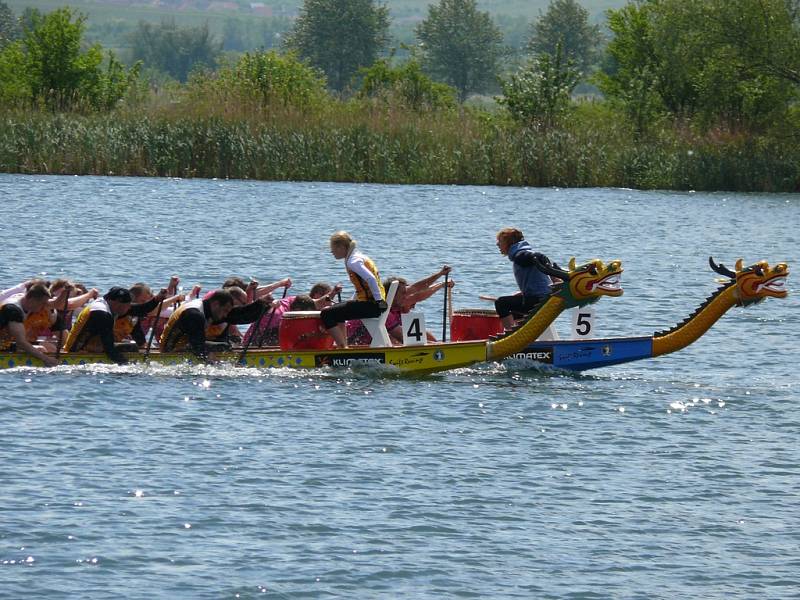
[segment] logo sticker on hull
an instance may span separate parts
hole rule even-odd
[[[374,365],[386,363],[385,353],[355,353],[351,354],[319,354],[315,355],[315,367],[322,367],[327,366],[334,367],[346,367],[360,365]]]
[[[553,354],[552,349],[541,349],[543,350],[530,351],[517,353],[510,356],[508,358],[520,360],[530,360],[550,364],[553,362]]]

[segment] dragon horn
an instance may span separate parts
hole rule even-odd
[[[545,262],[537,258],[534,259],[539,270],[544,273],[551,276],[561,279],[568,279],[568,273],[569,272],[557,267],[554,263]]]
[[[739,272],[742,270],[743,264],[743,259],[741,258],[736,262],[735,267],[736,271]]]
[[[735,278],[736,274],[722,264],[716,264],[711,256],[709,258],[709,264],[713,271],[721,275],[731,278]]]
[[[569,271],[574,271],[576,267],[576,259],[573,255],[573,257],[571,257],[568,263],[568,267]]]

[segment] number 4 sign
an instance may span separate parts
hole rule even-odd
[[[594,337],[594,328],[596,313],[594,308],[590,307],[575,308],[572,317],[572,339],[590,339]]]
[[[411,312],[413,313],[405,313],[401,315],[401,322],[403,333],[403,342],[405,346],[425,345],[427,341],[425,318],[423,313]]]

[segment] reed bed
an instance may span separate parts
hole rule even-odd
[[[622,119],[592,107],[580,108],[562,127],[545,130],[521,127],[495,114],[461,108],[442,111],[419,112],[367,100],[333,101],[310,107],[248,105],[233,99],[213,98],[200,101],[187,97],[177,102],[163,102],[107,114],[55,114],[33,111],[0,113],[0,172],[225,178],[275,180],[581,187],[627,187],[643,189],[758,191],[800,191],[800,145],[794,139],[765,138],[715,139],[662,131],[645,139],[637,138]]]

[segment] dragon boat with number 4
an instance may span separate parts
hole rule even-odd
[[[658,332],[648,336],[577,340],[537,340],[519,352],[512,353],[509,358],[545,364],[555,368],[574,371],[580,371],[662,356],[680,350],[693,343],[703,335],[730,309],[736,306],[748,307],[771,297],[782,298],[787,297],[786,280],[789,273],[787,264],[779,263],[772,267],[764,260],[745,268],[741,259],[735,264],[735,270],[731,270],[709,257],[709,263],[713,271],[725,278],[722,285],[682,322],[670,329]],[[462,322],[456,323],[457,314],[451,326],[455,338],[462,339],[487,335],[503,328],[496,314],[480,314],[476,311],[466,311]]]
[[[292,327],[291,313],[285,313],[281,325],[281,348],[258,348],[227,352],[216,355],[216,360],[252,367],[289,367],[298,368],[349,367],[363,365],[383,366],[405,373],[431,373],[469,366],[479,362],[498,361],[522,351],[537,339],[564,310],[593,303],[605,296],[617,297],[623,294],[620,276],[623,270],[620,261],[604,262],[600,260],[593,260],[577,267],[573,261],[569,270],[558,269],[548,264],[542,266],[563,280],[550,295],[529,313],[522,323],[507,333],[488,339],[468,341],[457,341],[397,346],[374,339],[372,346],[358,346],[339,349],[330,346],[330,336],[320,336],[316,330],[310,338],[325,338],[325,343],[309,348],[300,339],[305,334],[300,334],[284,343],[284,325]],[[149,361],[168,365],[199,362],[198,358],[184,352],[162,353],[156,350],[149,353],[130,353],[126,355],[131,363]],[[103,353],[60,353],[59,363],[65,365],[80,365],[111,362]],[[0,353],[0,368],[43,366],[40,360],[21,353]],[[314,322],[311,327],[319,328]]]
[[[563,311],[592,304],[604,296],[622,296],[620,277],[623,270],[620,261],[605,263],[597,259],[576,267],[574,258],[565,271],[547,263],[539,265],[542,270],[562,280],[547,299],[541,303],[512,331],[479,339],[464,339],[476,336],[462,325],[460,333],[453,327],[455,341],[412,346],[378,345],[340,349],[329,347],[304,348],[300,343],[294,347],[257,349],[222,353],[217,356],[217,360],[252,367],[291,367],[296,368],[349,367],[361,365],[383,365],[407,373],[430,373],[469,366],[481,362],[520,359],[567,370],[580,371],[661,356],[680,350],[700,338],[722,315],[735,306],[748,307],[770,297],[787,297],[786,281],[789,271],[785,262],[771,266],[764,260],[745,268],[741,259],[736,263],[735,270],[731,270],[709,258],[710,267],[726,281],[685,320],[673,328],[646,336],[597,339],[544,341],[539,338]],[[155,362],[169,365],[199,362],[193,355],[178,352],[162,353],[155,350],[148,354],[127,354],[131,362]],[[88,353],[63,353],[59,358],[61,365],[79,365],[110,362],[105,355]],[[41,362],[25,354],[0,352],[0,368],[41,366]],[[487,315],[467,315],[467,319],[479,316],[484,323]]]

